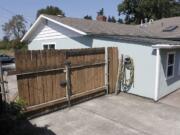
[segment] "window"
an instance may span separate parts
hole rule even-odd
[[[173,52],[169,53],[168,52],[167,59],[167,64],[166,75],[167,79],[172,78],[174,76],[174,72],[175,60],[175,53]]]
[[[178,66],[178,75],[180,75],[180,58],[179,60],[178,63],[179,61]]]
[[[44,50],[53,49],[54,51],[55,47],[55,44],[43,44],[43,48]]]
[[[48,50],[48,45],[43,45],[43,49],[46,50]]]
[[[55,45],[54,44],[50,44],[49,47],[49,49],[55,49]]]

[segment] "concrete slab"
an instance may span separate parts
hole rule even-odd
[[[9,97],[9,101],[12,101],[17,97],[18,93],[17,79],[16,75],[9,75],[5,77],[4,77],[7,82],[8,82],[7,86],[9,93],[8,92]]]
[[[60,135],[66,134],[67,135],[101,135],[99,134],[108,135],[142,135],[180,135],[180,108],[161,103],[154,103],[153,101],[145,99],[131,95],[121,93],[119,96],[112,95],[99,98],[77,105],[67,109],[62,110],[40,117],[31,120],[31,123],[36,125],[40,127],[48,126],[48,129],[52,130],[55,134]]]
[[[174,92],[160,100],[159,102],[162,103],[172,106],[180,108],[180,90],[178,90]]]

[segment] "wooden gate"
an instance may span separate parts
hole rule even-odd
[[[25,101],[27,106],[26,111],[32,111],[60,104],[67,106],[68,104],[70,106],[78,101],[106,94],[109,89],[109,93],[113,93],[114,91],[118,66],[112,66],[118,63],[118,53],[117,48],[108,48],[108,60],[105,56],[105,48],[92,48],[90,49],[61,50],[35,51],[20,51],[16,52],[16,69],[18,73],[17,77],[18,85],[19,97]]]

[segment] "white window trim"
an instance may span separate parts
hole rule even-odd
[[[42,43],[42,50],[44,50],[44,45],[48,45],[48,47],[49,47],[50,44],[54,44],[55,46],[55,50],[56,48],[56,43],[52,42],[48,42],[46,43]],[[48,48],[48,49],[49,49],[49,48]]]
[[[180,77],[180,58],[178,61],[178,74]]]
[[[176,52],[169,52],[167,53],[166,62],[166,80],[172,79],[174,76],[175,69],[176,57]],[[174,54],[174,63],[170,65],[168,65],[169,56],[170,54]],[[168,72],[168,68],[169,66],[173,66],[173,72],[172,76],[167,77],[169,76],[167,76]]]

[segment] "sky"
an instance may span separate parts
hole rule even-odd
[[[64,11],[66,16],[68,17],[83,18],[86,14],[90,15],[95,19],[97,12],[102,8],[104,8],[105,15],[108,16],[114,16],[118,18],[117,5],[123,1],[121,0],[0,0],[0,38],[1,40],[4,35],[4,34],[2,30],[2,25],[6,22],[14,15],[19,14],[24,16],[27,21],[27,28],[35,21],[36,13],[38,9],[44,8],[49,5],[57,6],[58,7]]]

